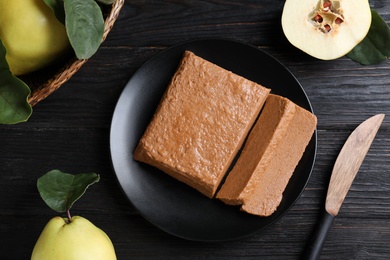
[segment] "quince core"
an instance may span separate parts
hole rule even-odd
[[[357,44],[361,42],[368,32],[371,24],[371,12],[368,0],[308,0],[304,1],[296,0],[286,0],[282,15],[282,27],[285,35],[290,43],[313,57],[324,60],[329,60],[336,59],[350,52]]]

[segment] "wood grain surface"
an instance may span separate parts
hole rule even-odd
[[[298,259],[324,205],[327,188],[334,162],[344,142],[355,127],[370,116],[380,113],[390,114],[390,60],[378,65],[362,66],[344,57],[331,61],[323,61],[312,58],[290,45],[283,34],[280,22],[284,1],[266,0],[155,0],[133,1],[127,0],[114,27],[97,53],[65,84],[48,98],[36,105],[32,116],[27,123],[0,127],[0,259],[29,259],[33,247],[45,224],[57,213],[48,208],[40,198],[36,186],[36,179],[49,170],[56,169],[71,173],[96,172],[101,175],[101,181],[90,188],[83,198],[76,203],[72,211],[73,215],[85,216],[111,236],[119,259]],[[317,158],[311,178],[301,197],[288,213],[276,223],[249,237],[234,241],[215,243],[192,242],[169,235],[150,224],[132,206],[122,192],[111,165],[109,147],[110,124],[115,105],[128,80],[141,65],[158,53],[166,48],[185,41],[213,37],[232,39],[253,45],[277,58],[295,75],[307,93],[318,119],[318,143]],[[390,259],[390,117],[386,117],[340,210],[324,246],[321,259]],[[390,0],[371,0],[370,5],[390,24]]]

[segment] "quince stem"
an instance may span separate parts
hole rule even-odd
[[[72,217],[70,213],[70,212],[69,208],[67,211],[68,219],[67,223],[69,224],[72,220]]]

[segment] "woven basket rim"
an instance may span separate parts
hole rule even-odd
[[[41,101],[46,98],[55,91],[62,85],[66,82],[87,62],[87,59],[80,60],[75,57],[73,57],[62,67],[49,79],[38,87],[33,89],[31,89],[31,93],[28,101],[31,106],[35,105]],[[104,42],[107,36],[113,27],[115,22],[119,15],[120,11],[124,4],[125,0],[117,0],[111,5],[111,9],[107,16],[105,20],[105,24],[102,42]]]

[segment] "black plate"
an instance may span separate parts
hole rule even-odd
[[[309,178],[314,164],[318,137],[314,135],[301,161],[297,167],[284,193],[284,197],[276,212],[271,217],[258,217],[239,211],[238,207],[228,206],[217,200],[208,198],[184,184],[179,182],[157,169],[133,160],[133,151],[149,122],[164,92],[180,61],[185,50],[191,50],[196,54],[216,64],[272,89],[272,93],[278,94],[286,97],[308,110],[312,111],[310,103],[303,89],[295,77],[279,62],[269,55],[255,47],[236,41],[217,39],[207,39],[188,42],[166,49],[144,64],[131,78],[123,91],[116,106],[112,121],[110,139],[112,163],[120,185],[128,199],[143,216],[154,225],[171,234],[185,239],[201,241],[216,241],[229,240],[243,237],[258,231],[274,222],[290,209],[302,192]]]

